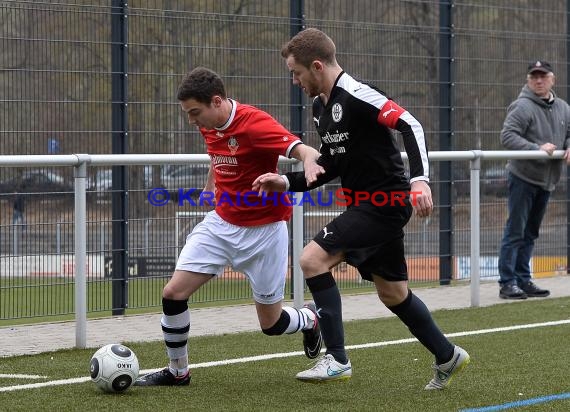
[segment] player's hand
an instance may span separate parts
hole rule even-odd
[[[257,191],[260,196],[262,192],[284,192],[286,188],[286,184],[284,179],[278,174],[274,173],[265,173],[255,179],[252,185],[252,191]]]
[[[433,202],[432,197],[431,190],[427,182],[423,181],[415,181],[411,183],[411,190],[410,199],[412,203],[413,208],[416,214],[420,217],[428,217],[431,213],[433,209]]]
[[[321,165],[317,164],[317,158],[312,160],[308,160],[304,162],[304,172],[308,188],[311,187],[313,183],[317,181],[317,177],[325,173],[325,169]]]
[[[316,181],[319,176],[325,173],[324,167],[319,164],[318,161],[321,155],[316,149],[304,144],[298,144],[291,150],[290,156],[303,162],[303,168],[307,186],[312,186]]]

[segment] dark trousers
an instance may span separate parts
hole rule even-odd
[[[526,182],[508,172],[508,210],[509,214],[504,231],[500,252],[498,265],[500,278],[499,283],[503,285],[516,282],[520,285],[526,283],[531,279],[530,262],[535,242],[539,235],[539,231],[546,209],[550,193],[535,185]]]

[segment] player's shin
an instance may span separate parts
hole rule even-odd
[[[342,305],[340,293],[331,272],[327,272],[305,280],[313,296],[323,339],[327,350],[327,354],[332,354],[335,360],[344,364],[348,362],[348,358],[346,352],[344,342],[344,332],[342,318]]]
[[[190,326],[190,314],[187,304],[187,300],[174,300],[163,298],[163,315],[161,319],[161,325],[168,355],[170,360],[169,367],[174,376],[182,376],[186,374],[188,369],[188,355],[187,344]]]

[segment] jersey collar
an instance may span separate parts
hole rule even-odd
[[[216,130],[222,131],[228,128],[231,124],[235,116],[237,108],[237,101],[228,98],[228,99],[232,105],[232,109],[230,115],[228,119],[222,126],[214,128]]]
[[[330,93],[326,106],[328,106],[331,101],[332,101],[334,96],[335,96],[337,87],[339,82],[340,82],[340,79],[346,74],[344,70],[342,70],[337,77],[330,92]]]

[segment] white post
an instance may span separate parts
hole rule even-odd
[[[471,247],[470,268],[471,272],[470,277],[471,307],[476,307],[480,306],[480,177],[481,151],[475,149],[475,159],[470,161],[470,187],[471,201],[470,205],[471,233]]]
[[[87,303],[86,284],[86,246],[87,238],[86,233],[87,229],[86,220],[86,184],[88,155],[76,155],[79,161],[79,165],[75,167],[75,234],[75,301],[76,323],[76,348],[86,348]]]
[[[293,291],[294,303],[294,307],[301,308],[304,304],[304,277],[299,264],[299,260],[304,246],[304,224],[303,220],[304,216],[304,209],[302,204],[293,206],[292,227],[292,270]],[[293,171],[303,171],[303,164],[300,162],[293,165]]]

